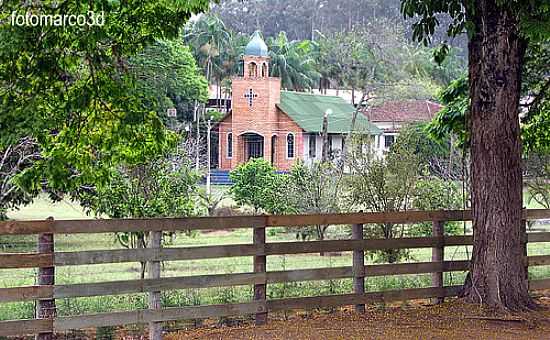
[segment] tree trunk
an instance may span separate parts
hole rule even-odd
[[[145,248],[146,245],[145,241],[145,237],[143,233],[141,232],[139,233],[137,233],[137,247],[135,248],[141,249]],[[145,279],[146,265],[147,262],[140,262],[140,277],[142,280]]]
[[[324,241],[325,237],[325,232],[326,230],[324,225],[317,225],[316,228],[317,233],[317,237],[319,241]],[[318,254],[321,256],[325,256],[325,252],[323,251],[322,251]]]
[[[330,152],[329,148],[328,133],[328,114],[326,111],[323,118],[322,129],[322,138],[323,142],[322,147],[322,156],[321,161],[323,164],[328,161],[329,157],[329,152]]]
[[[518,112],[521,80],[521,69],[526,44],[518,33],[517,14],[497,5],[495,0],[474,1],[474,16],[475,32],[469,43],[469,74],[471,105],[470,109],[472,206],[474,238],[471,271],[465,284],[464,295],[470,301],[502,309],[516,310],[532,307],[533,303],[528,293],[528,284],[523,260],[522,193],[521,148]]]

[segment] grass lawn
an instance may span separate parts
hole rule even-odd
[[[138,279],[140,274],[140,265],[136,263],[110,264],[60,267],[56,268],[56,284],[63,284]],[[147,294],[130,294],[128,295],[81,298],[58,300],[59,315],[68,315],[147,308]],[[163,292],[164,306],[178,306],[249,301],[252,296],[252,289],[248,286],[241,287],[192,289]],[[162,276],[180,276],[248,272],[252,272],[252,257],[231,258],[164,262]],[[268,297],[273,298],[348,293],[352,291],[351,279],[274,284],[268,286]],[[328,267],[351,266],[352,261],[351,252],[324,255],[310,254],[268,257],[267,267],[268,271]],[[52,203],[45,197],[41,196],[32,204],[20,210],[8,213],[10,218],[22,220],[41,219],[51,216],[57,219],[75,219],[88,218],[77,203],[68,201]],[[192,237],[180,233],[168,247],[188,247],[204,245],[243,244],[252,242],[252,229],[236,229],[228,231],[202,232]],[[73,251],[115,249],[122,248],[115,242],[112,234],[85,234],[81,235],[56,235],[56,251]],[[424,275],[404,275],[370,278],[366,279],[366,289],[371,292],[388,289],[429,286],[430,274]],[[15,270],[0,270],[0,287],[13,287],[35,284],[36,269],[19,269]],[[28,252],[35,248],[36,236],[1,236],[0,241],[0,251],[9,252]],[[0,304],[0,320],[23,318],[32,318],[34,302]],[[446,260],[455,260],[466,259],[471,252],[470,247],[447,247],[445,251]],[[267,238],[269,242],[295,241],[295,236],[291,233],[283,233],[281,228],[269,228]],[[530,244],[528,250],[530,255],[550,255],[550,243]],[[431,261],[431,249],[411,249],[411,261]],[[550,277],[550,265],[531,269],[530,274],[532,278]],[[445,279],[448,284],[461,284],[465,273],[445,273]],[[340,226],[333,226],[330,238],[347,238],[347,228]],[[550,226],[539,224],[537,230],[550,230]],[[214,189],[219,193],[228,187]],[[366,258],[367,263],[372,263],[372,259]]]

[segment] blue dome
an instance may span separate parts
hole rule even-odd
[[[253,35],[251,40],[250,41],[247,45],[244,53],[245,55],[256,56],[261,56],[265,57],[268,56],[268,48],[264,41],[261,37],[259,32],[257,30]]]

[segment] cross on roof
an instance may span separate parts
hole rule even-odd
[[[249,90],[245,92],[244,96],[247,100],[250,107],[252,107],[253,101],[258,95],[250,88]]]

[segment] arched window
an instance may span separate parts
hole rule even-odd
[[[227,158],[232,158],[233,145],[232,140],[233,140],[232,135],[232,133],[228,133],[227,138]]]
[[[257,67],[256,63],[252,62],[250,62],[248,67],[249,73],[249,77],[257,77]]]
[[[263,63],[262,66],[261,75],[262,77],[266,77],[268,76],[267,67],[267,63]]]
[[[294,135],[291,133],[290,132],[287,136],[287,158],[294,158],[295,154],[294,145]]]
[[[276,160],[276,154],[277,140],[277,136],[275,135],[274,134],[271,138],[271,163],[274,164],[275,164]]]

